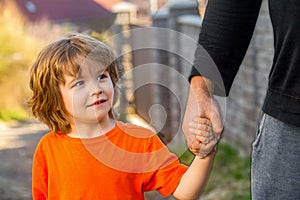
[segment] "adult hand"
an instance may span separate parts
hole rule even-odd
[[[189,133],[193,134],[194,138],[191,145],[189,145],[189,148],[192,149],[194,154],[201,158],[203,158],[207,156],[210,152],[212,152],[216,151],[216,145],[218,141],[212,129],[210,120],[206,118],[196,118],[191,122],[189,124]]]
[[[206,145],[200,142],[192,131],[190,131],[189,124],[196,118],[206,118],[210,120],[212,128],[213,133],[216,139],[220,139],[223,130],[223,126],[221,112],[218,103],[214,98],[212,94],[214,87],[213,83],[209,80],[200,76],[196,76],[191,79],[189,94],[184,117],[183,122],[182,128],[186,138],[189,149],[196,155],[203,157],[210,153],[214,146],[210,145]]]

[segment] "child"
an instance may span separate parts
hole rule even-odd
[[[169,152],[167,148],[154,133],[147,129],[131,124],[126,124],[115,119],[112,108],[117,97],[117,86],[118,78],[115,59],[110,48],[103,43],[86,35],[78,34],[71,34],[46,46],[39,54],[31,69],[30,78],[30,87],[33,93],[29,103],[35,117],[47,125],[52,130],[41,139],[36,149],[33,162],[32,189],[33,199],[53,199],[57,200],[82,199],[144,199],[144,191],[158,190],[164,197],[172,194],[177,198],[182,199],[195,199],[199,197],[208,177],[213,158],[213,153],[202,159],[196,156],[189,168],[179,163],[178,158]],[[200,118],[191,123],[191,131],[198,133],[197,142],[206,144],[210,142],[212,134],[208,120]]]

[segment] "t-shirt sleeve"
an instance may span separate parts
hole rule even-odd
[[[189,79],[196,75],[201,75],[210,79],[215,82],[218,87],[227,95],[228,95],[234,79],[236,75],[250,43],[258,16],[262,0],[243,0],[245,1],[237,0],[209,0],[208,3],[200,32],[198,43],[198,46],[195,52],[194,66],[191,72]]]
[[[148,171],[144,175],[144,184],[143,186],[145,191],[157,190],[161,195],[165,196],[169,196],[174,192],[178,185],[183,175],[187,171],[187,166],[180,163],[176,155],[169,152],[168,148],[165,146],[157,136],[154,136],[149,139],[148,148],[149,153],[147,157],[146,163]]]
[[[36,148],[33,160],[32,171],[32,195],[34,200],[42,200],[47,199],[48,185],[47,187],[48,180],[47,167],[42,146],[41,141]]]

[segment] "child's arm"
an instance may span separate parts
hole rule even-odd
[[[175,197],[181,200],[188,199],[198,199],[208,179],[214,155],[214,151],[217,141],[212,131],[210,121],[204,118],[198,118],[193,121],[190,125],[190,130],[195,136],[193,144],[193,148],[197,149],[199,156],[195,156],[193,161],[189,168],[183,176],[178,186],[173,194]],[[206,156],[208,151],[212,152],[204,158],[201,156],[204,150]]]
[[[206,157],[202,159],[197,156],[196,155],[192,163],[189,168],[183,176],[178,186],[173,194],[174,197],[181,200],[192,200],[197,199],[199,198],[204,187],[208,179],[213,159],[214,155],[214,151]]]

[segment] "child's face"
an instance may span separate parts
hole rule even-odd
[[[67,110],[73,117],[74,123],[92,123],[104,121],[109,119],[108,111],[112,108],[113,103],[114,89],[112,81],[108,72],[104,68],[103,66],[100,66],[96,69],[92,69],[88,67],[82,67],[77,77],[70,76],[64,75],[65,80],[65,84],[60,86],[60,88],[64,103]]]

